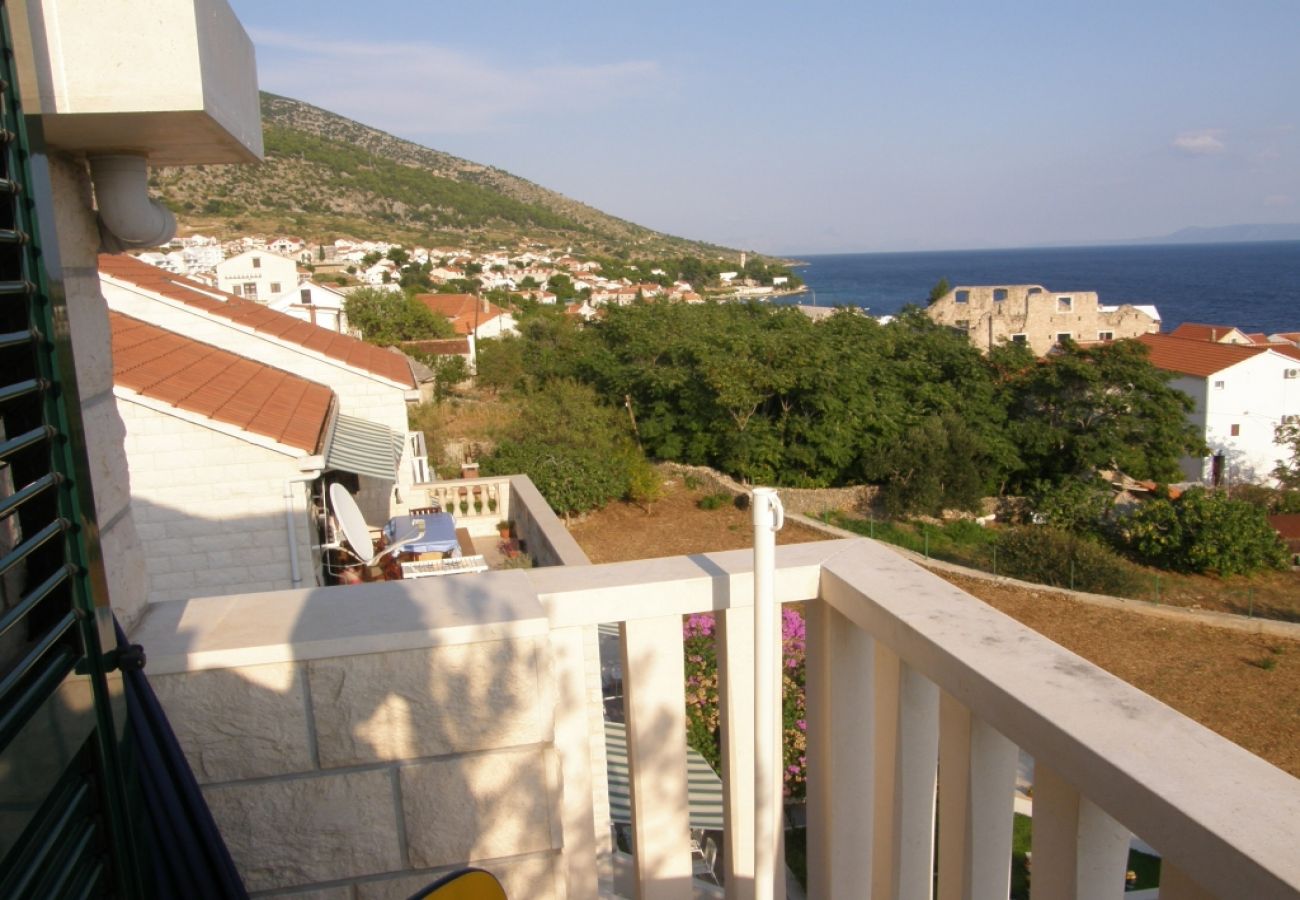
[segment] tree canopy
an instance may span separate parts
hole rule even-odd
[[[454,332],[450,322],[400,291],[384,291],[373,288],[362,288],[348,294],[345,300],[345,311],[350,324],[361,331],[366,341],[381,345],[391,345],[402,341],[444,338],[453,336]]]
[[[500,389],[535,390],[558,378],[581,382],[608,408],[626,407],[635,418],[638,439],[649,457],[712,466],[751,482],[814,487],[867,483],[881,484],[885,501],[895,512],[974,508],[980,498],[1012,488],[1092,478],[1099,469],[1118,468],[1139,478],[1175,478],[1179,456],[1200,446],[1183,419],[1188,401],[1150,364],[1141,345],[1126,341],[1089,349],[1067,343],[1059,353],[1039,361],[1020,346],[1002,348],[985,358],[962,335],[933,323],[915,309],[884,325],[847,309],[816,323],[795,310],[758,304],[695,304],[637,303],[608,309],[604,318],[582,328],[560,316],[541,313],[524,318],[520,340],[482,358],[480,373]]]

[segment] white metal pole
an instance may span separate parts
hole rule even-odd
[[[777,876],[785,871],[783,861],[779,859],[782,809],[782,765],[780,736],[781,670],[779,610],[774,601],[773,583],[775,576],[775,533],[783,526],[783,509],[776,491],[770,488],[755,488],[752,493],[751,506],[754,535],[754,581],[755,749],[754,756],[755,900],[768,900],[785,894],[777,891]]]

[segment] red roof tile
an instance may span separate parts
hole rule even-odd
[[[1232,326],[1195,323],[1182,323],[1171,332],[1171,336],[1192,340],[1220,342],[1228,333],[1235,331],[1244,337],[1245,335]]]
[[[475,323],[481,325],[505,313],[503,309],[490,302],[483,301],[471,294],[419,294],[414,297],[433,312],[450,319],[457,334],[467,335],[475,331]]]
[[[311,453],[320,451],[334,395],[330,388],[110,310],[114,364],[114,382],[141,395]]]
[[[1145,334],[1136,339],[1148,347],[1151,362],[1159,368],[1176,373],[1205,377],[1220,371],[1258,354],[1268,352],[1275,348],[1269,347],[1212,343],[1206,340],[1188,339],[1166,334]]]
[[[170,273],[129,256],[104,254],[98,258],[101,273],[215,316],[223,318],[253,330],[306,348],[410,388],[416,387],[409,365],[404,358],[348,335],[339,334],[247,300]]]

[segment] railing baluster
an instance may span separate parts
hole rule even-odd
[[[557,749],[563,784],[561,814],[565,875],[567,883],[566,897],[595,900],[599,892],[596,861],[597,847],[593,812],[592,767],[584,659],[584,628],[588,626],[551,629],[550,640],[555,678],[555,701],[554,742]]]
[[[807,604],[808,809],[808,897],[862,896],[872,879],[874,770],[874,703],[873,690],[875,641],[826,602],[818,600]]]
[[[938,754],[938,687],[877,641],[875,656],[876,790],[872,896],[927,900],[932,896],[936,774]]]
[[[1130,838],[1128,830],[1076,790],[1048,765],[1036,759],[1034,772],[1033,859],[1031,885],[1033,900],[1121,900],[1124,893],[1124,882]]]
[[[638,900],[689,899],[692,895],[692,866],[689,837],[683,637],[681,616],[670,615],[624,622],[621,627],[634,849]]]
[[[717,647],[723,766],[724,849],[726,897],[730,900],[750,900],[754,895],[754,731],[753,638],[754,620],[752,607],[736,607],[718,613]]]
[[[969,710],[945,691],[940,694],[938,900],[964,900],[1009,896],[1015,780],[1018,755],[1017,746],[988,724],[973,716]]]

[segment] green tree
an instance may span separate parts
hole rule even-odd
[[[402,341],[444,338],[454,336],[452,326],[446,318],[433,312],[422,304],[409,298],[401,291],[385,291],[373,288],[364,288],[352,292],[345,298],[345,311],[350,324],[361,331],[366,341],[383,346],[392,345]]]
[[[389,249],[385,257],[400,267],[405,267],[410,259],[409,252],[401,247],[394,246]]]
[[[1274,440],[1282,449],[1283,457],[1277,461],[1277,466],[1273,473],[1282,487],[1290,489],[1300,489],[1300,423],[1290,422],[1277,427]]]
[[[1069,477],[1089,479],[1100,470],[1117,469],[1133,477],[1167,481],[1179,477],[1178,460],[1185,455],[1201,455],[1204,448],[1196,430],[1185,419],[1193,404],[1187,395],[1167,385],[1171,375],[1155,368],[1148,360],[1145,345],[1133,340],[1083,347],[1067,339],[1056,354],[1018,370],[1009,371],[1003,385],[1011,419],[1010,435],[1018,447],[1024,464],[1016,479],[1023,486],[1040,479],[1058,482]],[[997,355],[995,365],[1016,358],[1011,352]]]
[[[928,296],[928,305],[932,305],[946,295],[951,289],[948,279],[943,276],[931,289]]]

